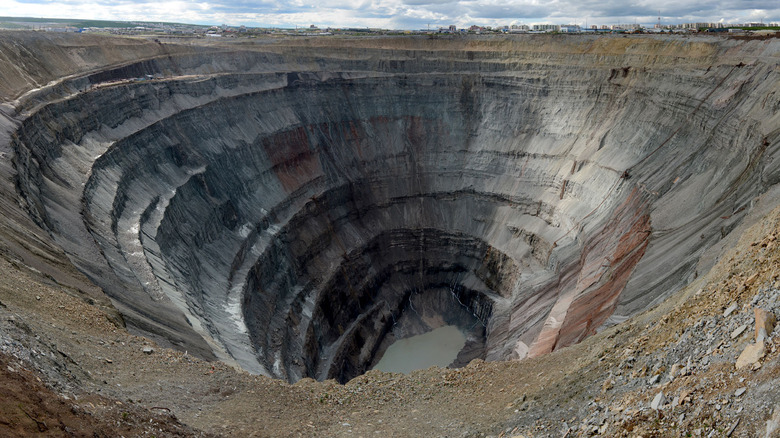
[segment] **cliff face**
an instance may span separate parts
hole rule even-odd
[[[131,327],[201,355],[236,362],[245,369],[294,381],[304,377],[350,379],[372,365],[394,323],[420,301],[444,320],[462,321],[458,307],[483,328],[475,332],[477,354],[493,361],[542,354],[573,343],[670,295],[709,266],[700,257],[741,221],[755,197],[777,183],[780,140],[778,42],[676,37],[530,37],[436,40],[409,38],[283,41],[275,44],[193,47],[119,40],[106,57],[94,56],[94,68],[85,69],[74,53],[90,53],[79,38],[35,42],[56,51],[72,45],[60,62],[66,73],[47,86],[22,95],[29,85],[52,79],[51,66],[36,58],[28,62],[41,68],[12,69],[20,59],[11,59],[3,69],[3,112],[4,196],[20,200],[1,205],[18,217],[20,208],[49,234],[77,268],[106,292]],[[26,34],[3,35],[3,46],[29,46]],[[440,303],[449,295],[459,306]]]

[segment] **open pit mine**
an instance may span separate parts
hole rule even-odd
[[[575,344],[665,301],[711,269],[725,249],[721,243],[753,210],[757,197],[776,192],[780,174],[780,38],[740,39],[696,36],[577,36],[334,38],[207,41],[10,32],[0,35],[0,185],[3,254],[32,266],[75,296],[109,310],[130,331],[205,360],[218,360],[255,374],[296,382],[306,378],[347,382],[371,369],[394,341],[453,324],[467,339],[451,366],[461,367],[478,358],[490,362],[536,358]],[[90,282],[111,299],[86,290]]]

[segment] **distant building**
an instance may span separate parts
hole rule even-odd
[[[550,32],[556,32],[560,31],[560,27],[559,25],[549,24],[534,24],[533,26],[533,30],[535,31]]]
[[[529,31],[530,29],[531,28],[527,25],[511,25],[509,31],[511,33],[525,33]]]
[[[723,23],[713,22],[698,22],[694,23],[683,23],[677,27],[680,28],[694,30],[705,28],[719,28],[723,26]]]
[[[634,31],[639,30],[641,29],[641,25],[635,23],[633,24],[622,24],[614,25],[610,28],[613,30]]]
[[[579,25],[561,25],[559,31],[562,33],[577,33],[581,32],[581,29]]]

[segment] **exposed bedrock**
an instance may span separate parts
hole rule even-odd
[[[294,381],[304,377],[348,379],[367,370],[394,338],[453,323],[468,332],[469,343],[455,364],[477,357],[498,360],[543,354],[573,343],[670,295],[697,275],[701,254],[728,233],[750,209],[753,198],[778,182],[780,107],[777,40],[741,42],[721,38],[526,38],[435,40],[413,39],[340,40],[337,49],[322,41],[193,50],[159,44],[164,54],[63,79],[8,105],[9,134],[16,185],[28,214],[49,231],[79,269],[107,292],[132,328],[197,354],[235,362],[245,369]]]

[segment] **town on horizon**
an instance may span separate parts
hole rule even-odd
[[[673,24],[662,24],[659,17],[658,22],[652,25],[633,23],[598,25],[560,24],[515,24],[500,26],[488,26],[472,25],[467,27],[449,26],[429,26],[425,29],[405,30],[362,27],[319,27],[315,24],[293,28],[234,26],[224,24],[220,26],[176,23],[131,21],[112,21],[81,19],[59,19],[16,17],[0,17],[0,29],[11,30],[34,30],[38,31],[83,33],[88,32],[106,32],[114,34],[133,35],[153,34],[190,36],[227,37],[244,35],[271,34],[318,36],[349,34],[497,34],[550,33],[581,34],[592,33],[667,33],[718,32],[740,33],[760,31],[768,32],[780,31],[780,23],[749,22],[745,23],[699,22],[689,22]]]

